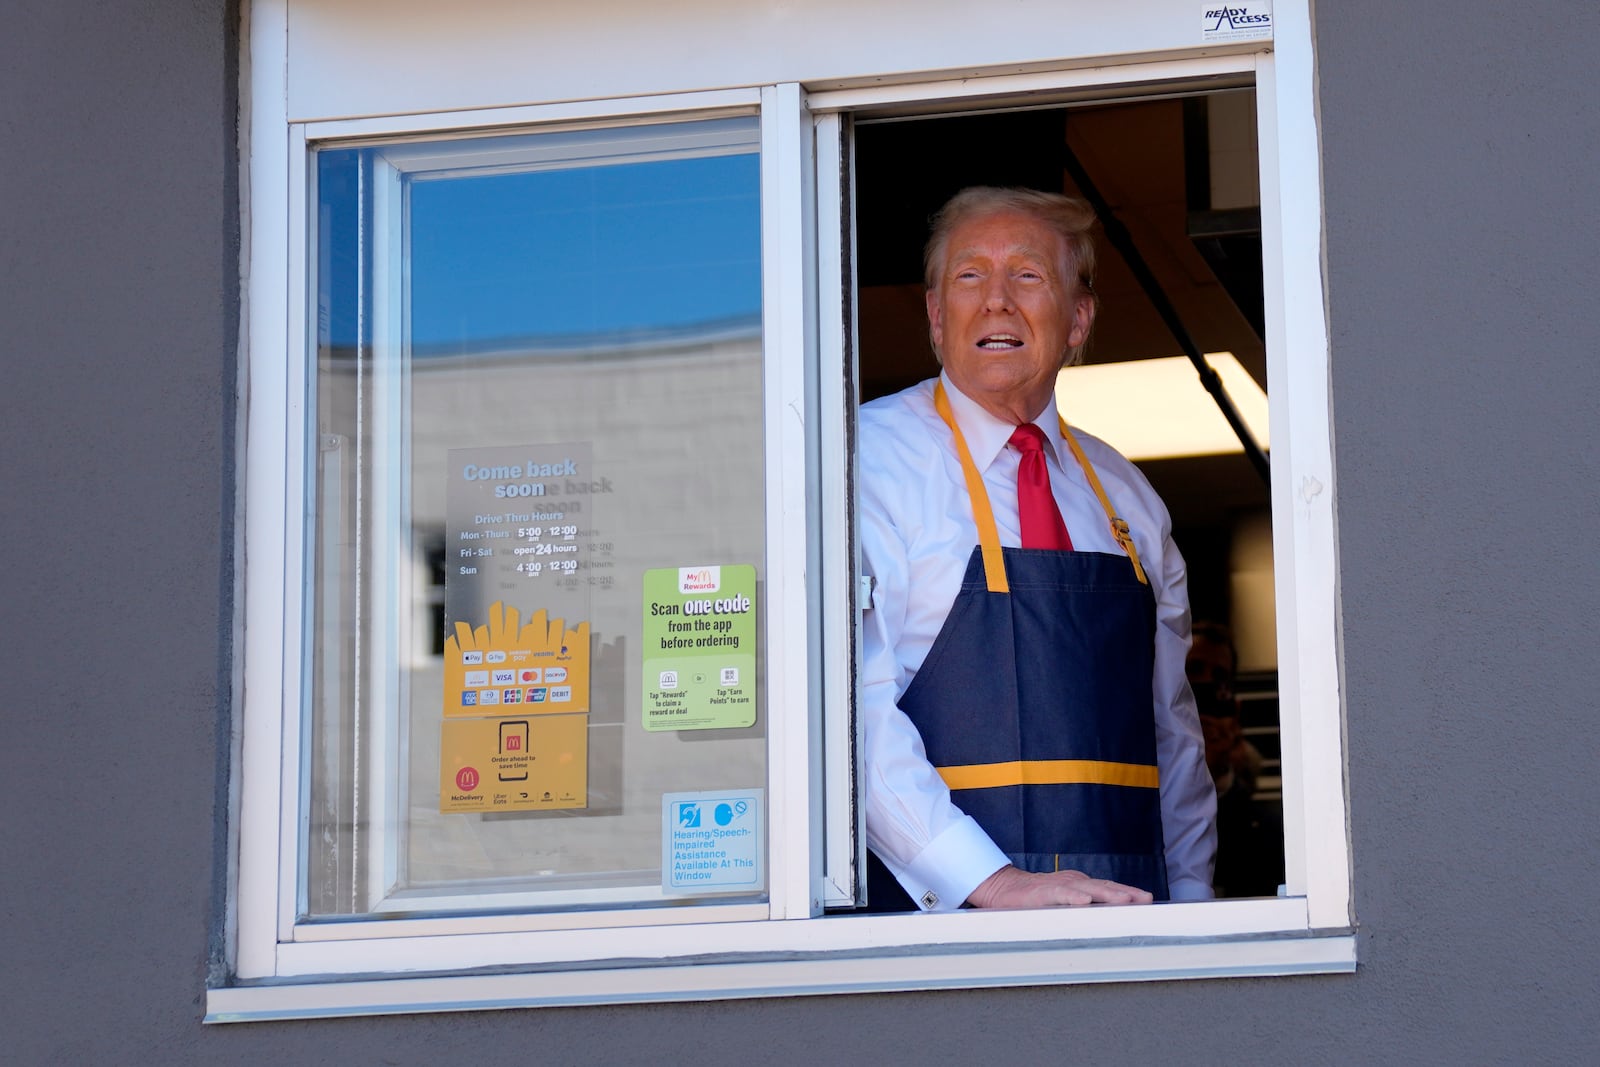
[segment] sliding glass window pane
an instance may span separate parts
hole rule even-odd
[[[758,124],[751,118],[372,147],[329,147],[315,153],[316,438],[311,451],[302,913],[305,918],[763,900],[765,896],[765,711],[760,654],[764,605]]]

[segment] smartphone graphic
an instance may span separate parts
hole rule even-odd
[[[504,755],[527,755],[529,750],[530,724],[528,720],[510,720],[499,723],[499,754]],[[498,773],[498,780],[502,782],[528,781],[527,763],[524,763],[522,774],[508,774],[506,766],[502,765]]]

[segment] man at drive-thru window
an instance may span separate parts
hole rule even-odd
[[[874,585],[864,623],[865,789],[870,905],[875,909],[1050,906],[1210,898],[1215,849],[1215,795],[1185,668],[1189,620],[1184,562],[1171,540],[1168,511],[1137,469],[1104,442],[1070,430],[1056,412],[1056,372],[1079,357],[1095,318],[1093,211],[1078,199],[1027,190],[970,187],[937,214],[925,256],[928,319],[941,376],[863,406],[860,419],[860,524],[864,568]]]

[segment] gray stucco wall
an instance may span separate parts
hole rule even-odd
[[[165,1048],[176,1062],[195,1057],[223,809],[217,786],[229,654],[233,356],[238,290],[235,15],[205,1],[114,3],[8,2],[0,7],[0,464],[4,472],[0,542],[12,556],[0,629],[0,815],[0,1062],[136,1063]]]
[[[1600,339],[1591,292],[1600,273],[1595,178],[1600,10],[1590,3],[1321,4],[1317,13],[1326,198],[1344,647],[1361,968],[1352,976],[536,1011],[202,1028],[198,1023],[212,936],[222,808],[217,782],[230,653],[232,409],[238,223],[233,178],[235,16],[223,5],[168,0],[110,3],[7,4],[0,41],[0,279],[3,542],[17,557],[5,587],[0,856],[5,927],[0,955],[0,1059],[22,1063],[978,1062],[1093,1058],[1108,1063],[1570,1062],[1600,1057],[1591,1015],[1600,993],[1600,933],[1588,914],[1597,882],[1591,664],[1600,651],[1589,608],[1600,600],[1595,425],[1600,386]]]

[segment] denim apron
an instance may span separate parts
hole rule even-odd
[[[1156,604],[1125,522],[1116,516],[1092,468],[1063,420],[1061,432],[1099,499],[1124,554],[1001,548],[988,496],[940,383],[935,392],[935,406],[954,435],[979,535],[955,601],[938,636],[899,704],[921,734],[928,758],[951,789],[952,801],[982,827],[1016,867],[1033,873],[1072,869],[1148,890],[1159,900],[1168,899],[1152,696]],[[869,903],[873,912],[916,908],[876,855],[869,862]]]

